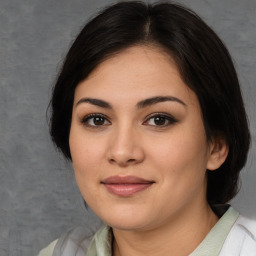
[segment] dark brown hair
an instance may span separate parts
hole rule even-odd
[[[250,136],[243,102],[236,72],[230,56],[225,46],[216,34],[193,11],[174,3],[163,3],[147,4],[135,1],[127,1],[118,3],[106,8],[88,23],[82,30],[69,50],[53,90],[52,99],[50,104],[51,110],[50,132],[53,141],[62,152],[66,158],[71,160],[69,145],[69,139],[74,93],[76,86],[83,80],[104,60],[125,49],[134,45],[141,45],[152,44],[163,49],[174,58],[184,81],[197,95],[202,110],[205,129],[209,140],[215,136],[222,136],[226,141],[229,147],[229,154],[223,165],[216,171],[208,172],[208,178],[207,199],[210,204],[225,203],[234,197],[238,189],[238,180],[240,171],[245,164],[250,141]]]

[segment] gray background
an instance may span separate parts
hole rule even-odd
[[[0,0],[0,126],[0,256],[23,256],[35,255],[39,249],[45,246],[51,241],[70,228],[79,225],[84,225],[88,230],[96,228],[99,222],[92,213],[84,208],[83,203],[75,184],[71,166],[56,152],[50,141],[46,119],[46,110],[51,92],[51,88],[66,51],[86,20],[109,1],[83,0]],[[250,121],[250,127],[252,135],[252,144],[248,162],[242,176],[242,188],[240,193],[232,203],[235,208],[247,215],[256,217],[256,159],[256,121],[255,108],[256,84],[256,0],[227,0],[223,1],[215,0],[184,0],[179,2],[187,4],[204,18],[206,22],[214,28],[227,45],[233,57],[240,79],[246,107]]]

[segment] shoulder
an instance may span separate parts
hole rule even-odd
[[[56,240],[51,243],[45,248],[39,252],[38,256],[52,256],[53,254],[53,253],[55,246],[56,245],[58,240]]]
[[[250,219],[241,215],[240,215],[235,223],[233,229],[230,231],[233,232],[233,237],[238,237],[238,236],[242,238],[242,236],[245,240],[251,241],[252,244],[254,244],[255,248],[256,249],[256,220],[252,219]],[[256,254],[256,250],[255,251],[255,256]]]
[[[232,255],[236,256],[237,255],[256,256],[256,220],[250,219],[241,215],[240,215],[234,224],[227,237],[220,255]]]
[[[240,226],[240,228],[245,229],[245,232],[251,236],[255,238],[256,238],[256,219],[251,219],[244,216],[240,215],[237,220],[236,225]]]

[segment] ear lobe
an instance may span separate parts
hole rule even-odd
[[[219,168],[225,161],[227,157],[229,150],[229,148],[226,141],[222,138],[216,138],[212,143],[210,149],[210,155],[207,164],[207,169],[210,170],[215,170]]]

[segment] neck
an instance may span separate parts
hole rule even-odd
[[[129,255],[138,256],[150,255],[154,256],[167,255],[173,254],[171,255],[182,256],[188,255],[194,251],[197,246],[198,246],[218,220],[217,216],[213,212],[208,204],[205,204],[204,207],[197,208],[189,209],[180,213],[180,212],[174,217],[156,228],[145,230],[128,231],[113,229],[114,238],[113,247],[113,256],[125,256]]]

